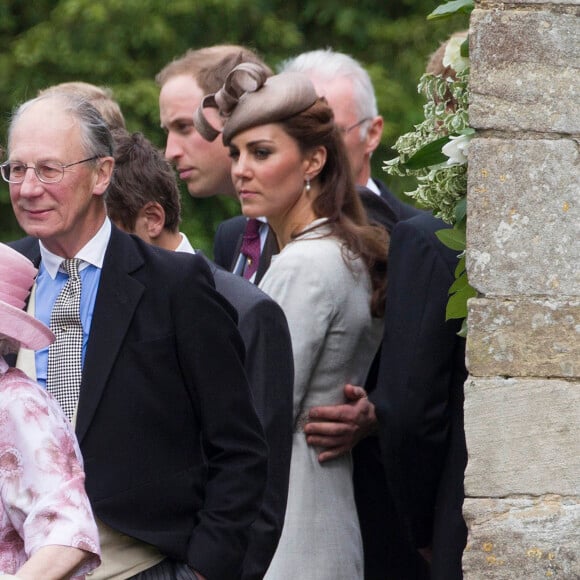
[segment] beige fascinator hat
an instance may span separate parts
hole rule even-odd
[[[36,276],[37,270],[27,258],[5,244],[0,243],[0,334],[19,342],[21,346],[29,349],[37,350],[48,346],[56,339],[48,327],[23,310]]]
[[[310,79],[302,73],[288,72],[269,77],[267,69],[257,63],[242,63],[235,67],[227,76],[223,87],[215,94],[206,95],[194,115],[194,125],[205,140],[212,141],[219,135],[220,131],[210,124],[204,113],[204,109],[211,108],[217,109],[224,123],[222,131],[223,144],[227,146],[235,135],[255,126],[282,121],[307,109],[315,103],[319,98]]]

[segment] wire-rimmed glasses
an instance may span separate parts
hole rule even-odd
[[[60,182],[63,178],[66,169],[73,166],[98,159],[97,155],[92,157],[66,164],[62,164],[56,161],[40,161],[31,166],[18,161],[8,161],[0,165],[0,169],[2,177],[7,183],[19,184],[23,183],[26,177],[26,173],[29,169],[33,169],[40,182],[47,184],[52,184]]]
[[[373,119],[370,117],[366,117],[347,127],[343,127],[339,126],[338,128],[340,132],[344,135],[348,134],[351,131],[356,128],[360,126],[364,123]]]

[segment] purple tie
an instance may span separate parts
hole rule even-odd
[[[246,265],[243,273],[243,277],[249,280],[257,270],[260,256],[260,221],[254,218],[249,218],[243,236],[241,248],[241,252],[246,258]]]

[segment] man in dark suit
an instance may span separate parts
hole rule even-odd
[[[216,292],[207,263],[199,256],[161,250],[114,228],[107,217],[103,198],[114,167],[112,137],[101,116],[91,105],[73,95],[51,94],[26,102],[15,114],[9,130],[9,160],[1,172],[10,185],[11,200],[18,222],[30,237],[13,245],[40,265],[34,302],[35,316],[48,324],[52,307],[68,277],[59,270],[65,258],[80,261],[82,342],[82,376],[76,410],[76,431],[85,462],[87,491],[100,527],[104,567],[95,572],[93,578],[239,578],[251,527],[261,506],[267,471],[266,447],[243,367],[244,349],[231,305]],[[46,351],[36,353],[36,372],[41,385],[55,374],[68,373],[68,368],[47,369]]]
[[[246,350],[245,367],[256,408],[264,430],[268,447],[268,480],[260,515],[253,525],[242,572],[242,580],[259,580],[264,577],[277,546],[283,527],[287,497],[292,439],[293,367],[292,347],[287,321],[279,305],[254,285],[244,279],[218,267],[207,258],[218,291],[233,305],[238,314],[238,325]],[[140,133],[115,134],[115,172],[106,194],[106,203],[109,216],[116,225],[128,233],[134,233],[150,244],[173,251],[196,253],[185,234],[179,231],[180,215],[180,196],[174,173],[169,163],[155,147]]]
[[[431,562],[430,571],[422,574],[408,567],[408,558],[395,562],[396,578],[400,580],[423,578],[438,580],[457,580],[462,578],[461,560],[466,541],[467,530],[462,516],[463,478],[467,457],[463,424],[463,386],[467,374],[465,366],[465,340],[457,335],[460,325],[455,321],[445,321],[445,311],[448,298],[448,289],[454,281],[454,271],[458,261],[457,253],[444,246],[434,234],[445,225],[427,213],[395,225],[392,233],[388,264],[389,284],[386,303],[385,326],[377,388],[372,396],[379,422],[379,434],[383,451],[385,471],[395,506],[395,514],[402,533],[400,553],[410,553],[417,549]]]

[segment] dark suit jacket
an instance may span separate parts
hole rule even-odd
[[[214,239],[214,260],[216,264],[229,271],[233,271],[239,257],[242,243],[242,238],[245,228],[247,220],[246,216],[235,216],[219,224]],[[254,282],[257,285],[270,265],[271,257],[278,252],[278,247],[276,239],[272,231],[268,229],[265,242],[260,255],[260,259]],[[263,227],[268,227],[267,224]]]
[[[358,443],[353,450],[353,475],[355,498],[360,524],[363,543],[365,564],[365,580],[398,580],[399,570],[425,570],[425,564],[414,548],[401,541],[401,534],[392,496],[387,484],[378,437],[368,437]],[[382,226],[390,233],[400,220],[425,213],[399,200],[381,181],[374,180],[381,192],[380,196],[365,187],[356,186],[370,222]],[[364,386],[371,400],[376,389],[380,358],[380,349],[373,362]],[[387,263],[388,277],[390,277],[390,264]]]
[[[214,289],[212,275],[202,257],[161,250],[113,228],[101,273],[85,360],[78,407],[76,430],[85,464],[87,491],[96,515],[113,528],[155,546],[169,556],[186,562],[210,578],[239,578],[251,525],[259,512],[266,479],[266,448],[261,427],[253,406],[243,366],[244,349],[231,305]],[[37,263],[39,259],[38,241],[28,238],[13,245]]]
[[[388,266],[389,278],[386,301],[385,328],[377,386],[372,396],[379,421],[385,471],[394,504],[397,521],[408,545],[418,547],[432,545],[434,554],[430,578],[449,580],[461,578],[461,558],[466,539],[466,528],[462,517],[463,475],[467,459],[463,426],[463,384],[466,378],[465,358],[465,341],[457,335],[459,323],[445,321],[445,309],[457,262],[457,253],[445,247],[433,233],[446,225],[427,213],[398,223],[392,232]],[[428,577],[403,567],[393,578],[400,580]]]
[[[396,222],[408,219],[422,213],[426,213],[424,210],[420,210],[396,197],[387,187],[382,181],[376,179],[372,179],[377,186],[381,194],[381,198],[386,202],[394,213],[395,214]]]
[[[293,403],[293,381],[294,375],[291,339],[285,315],[280,306],[257,287],[244,279],[220,268],[208,260],[215,281],[216,289],[234,306],[238,314],[238,326],[246,348],[246,370],[257,412],[263,426],[269,450],[268,457],[268,480],[260,515],[252,526],[248,549],[243,566],[242,580],[262,580],[277,547],[284,521],[287,498],[293,427],[292,415]]]

